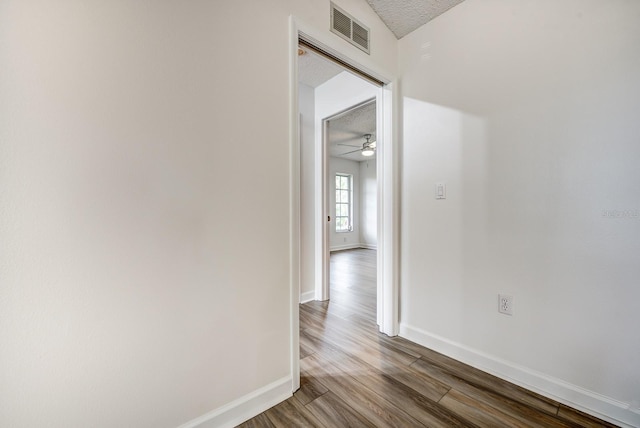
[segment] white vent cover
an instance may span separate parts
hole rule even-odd
[[[369,54],[370,52],[369,28],[365,26],[343,10],[331,2],[331,31],[360,49]]]

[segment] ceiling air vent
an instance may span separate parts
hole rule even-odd
[[[369,28],[368,28],[331,2],[331,31],[360,49],[364,51],[368,54],[370,53],[369,33]]]

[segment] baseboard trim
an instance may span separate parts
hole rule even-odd
[[[268,409],[292,396],[292,380],[289,375],[248,394],[204,415],[190,421],[177,428],[229,428],[234,427],[246,421]]]
[[[351,244],[335,246],[330,247],[330,252],[346,250],[353,249],[369,249],[376,250],[378,246],[366,244],[357,243],[359,244]]]
[[[561,380],[496,357],[401,322],[400,327],[400,336],[462,362],[569,406],[599,418],[621,426],[630,428],[640,426],[640,413],[631,408],[630,404],[621,402]]]
[[[339,245],[330,247],[330,252],[339,251],[345,250],[354,249],[360,248],[360,244],[347,244],[345,245]]]
[[[315,300],[315,290],[310,290],[312,291],[309,291],[301,293],[300,298],[300,303],[302,304]]]

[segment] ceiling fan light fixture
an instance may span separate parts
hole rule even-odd
[[[366,141],[363,145],[363,148],[361,152],[362,155],[367,157],[372,156],[375,152],[375,141],[371,142],[370,140],[372,136],[370,135],[372,134],[365,134],[364,137]]]

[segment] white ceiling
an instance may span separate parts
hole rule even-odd
[[[369,4],[395,36],[399,39],[435,18],[463,1],[464,0],[366,0]]]

